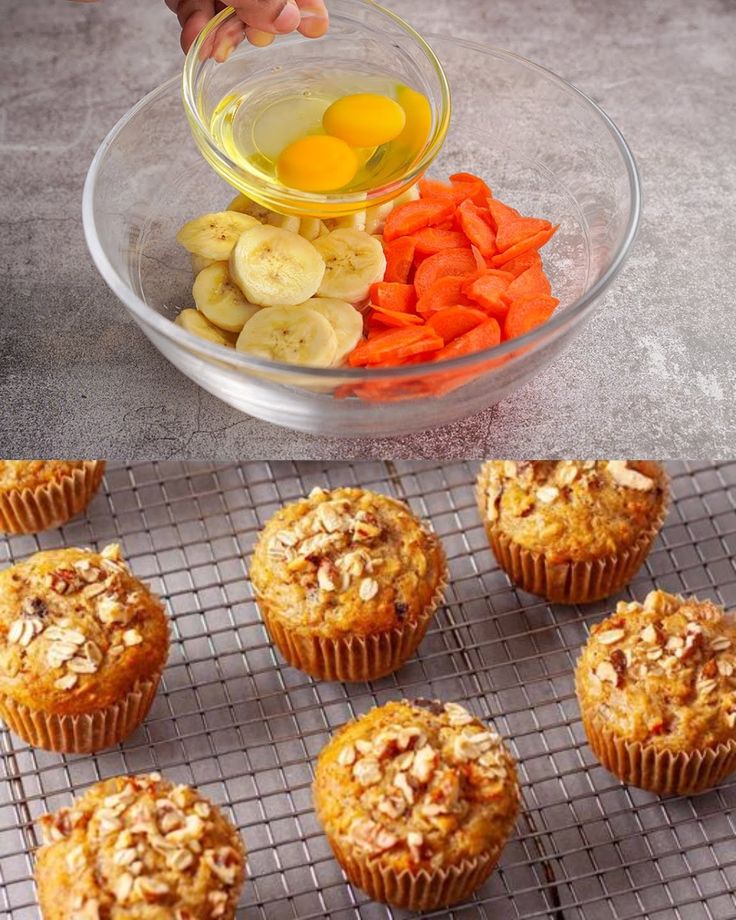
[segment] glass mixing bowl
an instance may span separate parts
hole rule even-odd
[[[424,39],[399,17],[370,0],[330,0],[330,30],[319,41],[279,38],[266,48],[254,49],[245,41],[222,63],[206,55],[219,31],[227,29],[237,17],[231,7],[214,17],[199,36],[186,57],[183,74],[183,102],[194,138],[206,160],[231,185],[266,207],[286,213],[328,217],[348,214],[395,197],[415,182],[433,161],[444,141],[450,119],[450,104],[448,84],[436,55]],[[218,144],[211,130],[212,116],[223,99],[230,95],[235,86],[245,87],[250,82],[260,87],[271,78],[279,79],[290,70],[318,74],[328,66],[332,70],[372,74],[386,74],[424,94],[428,101],[432,115],[431,127],[426,141],[402,174],[377,187],[348,193],[314,194],[284,187],[244,168],[230,157]]]
[[[182,111],[180,77],[170,80],[141,100],[110,132],[92,162],[84,190],[83,217],[88,246],[103,277],[147,336],[172,363],[207,390],[244,412],[293,429],[333,436],[393,436],[446,424],[496,403],[528,381],[565,349],[600,302],[600,296],[621,267],[632,243],[639,219],[640,191],[635,162],[619,131],[593,101],[551,72],[510,53],[471,42],[437,36],[428,38],[446,73],[453,93],[453,116],[447,137],[431,171],[440,178],[456,171],[473,171],[484,177],[499,198],[524,212],[560,223],[560,229],[543,251],[545,265],[561,305],[546,325],[485,352],[440,363],[389,369],[306,369],[274,363],[203,341],[171,322],[182,308],[192,306],[190,256],[175,242],[176,231],[188,218],[225,207],[233,192],[200,155]],[[322,41],[289,36],[285,43]]]

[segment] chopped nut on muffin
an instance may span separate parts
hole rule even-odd
[[[72,548],[42,551],[0,573],[0,715],[11,729],[33,745],[68,752],[90,751],[116,743],[140,724],[152,702],[169,649],[168,621],[159,599],[129,571],[116,544],[97,552]]]
[[[284,507],[267,522],[255,548],[249,574],[269,634],[287,660],[308,673],[324,679],[363,680],[380,676],[398,668],[416,649],[439,602],[446,578],[446,562],[438,537],[401,502],[363,489],[342,488],[331,491],[316,489],[306,498]]]
[[[414,910],[428,910],[467,898],[492,871],[517,819],[520,797],[514,762],[498,734],[458,704],[431,700],[391,702],[342,727],[321,753],[317,764],[314,792],[316,812],[337,858],[353,883],[367,891],[370,897]]]
[[[660,464],[650,461],[603,460],[515,461],[488,461],[482,466],[477,485],[477,501],[494,554],[511,579],[523,589],[554,601],[584,603],[605,597],[621,589],[633,577],[648,553],[666,514],[669,490],[667,474]]]
[[[154,773],[142,776],[116,777],[96,784],[70,806],[40,819],[45,844],[38,850],[36,872],[40,906],[45,920],[96,920],[135,917],[144,920],[194,920],[214,918],[233,920],[244,877],[245,850],[237,831],[213,804],[186,785],[174,785]]]
[[[618,603],[616,613],[594,626],[576,667],[576,683],[584,724],[592,748],[603,764],[623,780],[659,792],[691,792],[712,786],[736,767],[736,617],[712,603],[653,590],[642,603]]]
[[[62,525],[84,510],[100,485],[105,467],[104,461],[44,460],[0,460],[0,532],[15,533],[35,533]]]

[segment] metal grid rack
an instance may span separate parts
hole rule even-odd
[[[712,919],[736,917],[736,780],[696,798],[660,798],[620,784],[594,761],[584,739],[572,685],[572,666],[589,627],[611,607],[611,602],[580,608],[549,605],[512,588],[491,557],[472,495],[477,463],[446,464],[382,462],[342,464],[251,463],[231,466],[163,462],[108,468],[105,485],[84,516],[55,532],[0,540],[0,566],[44,547],[121,542],[133,569],[167,599],[173,624],[173,644],[162,686],[145,725],[119,747],[93,756],[61,756],[29,748],[5,730],[0,730],[0,915],[17,920],[38,917],[32,880],[32,851],[38,842],[32,821],[104,776],[157,769],[174,780],[193,784],[229,810],[249,848],[249,876],[238,917],[278,920],[399,918],[407,915],[372,902],[346,884],[315,819],[310,796],[313,763],[332,730],[351,717],[395,697],[431,696],[466,702],[479,716],[493,720],[518,757],[525,809],[498,870],[469,903],[431,915],[465,920],[550,917],[556,920],[627,920],[634,917]],[[277,507],[318,485],[359,484],[406,499],[417,512],[431,519],[447,550],[452,575],[446,601],[418,654],[396,674],[364,686],[320,683],[285,665],[268,641],[252,599],[245,563],[259,527]],[[654,585],[736,606],[736,462],[727,464],[671,463],[675,499],[662,536],[628,592],[639,599]]]

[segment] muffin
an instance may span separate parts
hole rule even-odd
[[[400,501],[359,488],[340,488],[333,491],[314,489],[308,497],[282,508],[267,523],[255,548],[249,575],[268,634],[289,663],[318,679],[351,681],[368,680],[390,673],[400,667],[418,646],[441,599],[446,582],[446,560],[437,536]]]
[[[313,791],[317,816],[337,859],[351,882],[365,891],[371,898],[421,913],[464,900],[491,874],[517,819],[520,797],[515,765],[499,736],[458,704],[421,700],[389,703],[342,727],[321,752],[317,764]]]
[[[126,568],[117,545],[108,546],[100,552],[71,548],[40,552],[0,573],[0,715],[10,729],[32,745],[56,751],[81,753],[100,749],[117,743],[141,724],[151,704],[168,654],[168,620],[160,601]]]
[[[653,590],[642,603],[618,603],[616,613],[594,626],[576,666],[576,689],[586,733],[596,758],[622,781],[661,794],[691,794],[713,787],[736,768],[736,618],[712,603]]]
[[[606,461],[490,461],[483,464],[477,481],[476,498],[491,546],[499,565],[521,589],[556,603],[588,603],[615,594],[631,580],[648,554],[666,515],[669,492],[668,476],[660,464],[649,461],[610,460]]]
[[[76,515],[83,511],[99,487],[105,468],[104,461],[38,460],[0,460],[0,531],[8,533],[35,533],[62,525]]]
[[[142,920],[201,920],[212,918],[233,919],[243,882],[245,850],[237,831],[213,804],[186,785],[174,785],[154,773],[142,776],[116,777],[95,784],[69,807],[39,819],[45,843],[37,852],[35,875],[43,920],[100,920],[104,918],[138,918]]]

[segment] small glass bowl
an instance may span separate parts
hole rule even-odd
[[[254,48],[245,41],[222,63],[207,55],[217,30],[225,28],[237,16],[230,6],[211,20],[195,41],[186,57],[183,74],[183,101],[193,135],[205,159],[222,178],[245,195],[270,209],[289,214],[312,216],[336,216],[349,214],[394,198],[410,187],[427,169],[441,148],[447,132],[450,118],[450,96],[448,83],[439,60],[425,40],[400,17],[371,0],[330,0],[330,29],[324,37],[306,41],[298,34],[280,36],[267,48]],[[405,175],[372,189],[317,194],[286,188],[277,182],[271,183],[249,172],[231,158],[216,142],[210,127],[214,110],[235,85],[289,68],[319,67],[327,62],[332,67],[361,70],[367,64],[372,72],[383,72],[423,93],[429,101],[432,115],[432,126],[426,143]]]

